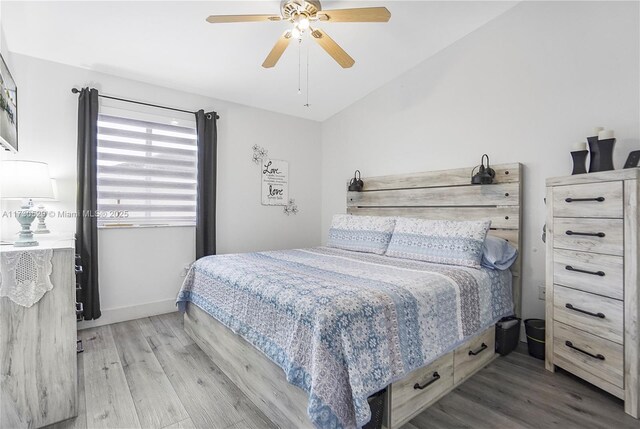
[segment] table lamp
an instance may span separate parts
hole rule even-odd
[[[17,247],[37,246],[38,242],[34,238],[30,226],[38,214],[33,208],[33,199],[54,199],[52,183],[49,175],[48,164],[41,162],[17,160],[0,162],[0,198],[10,200],[23,200],[23,205],[16,213],[16,217],[21,226],[18,239],[13,245]]]
[[[42,201],[41,201],[37,208],[37,216],[38,222],[36,228],[33,232],[35,234],[46,234],[50,233],[46,224],[45,220],[48,214],[47,210]],[[51,181],[53,192],[53,198],[47,200],[53,201],[57,201],[58,199],[57,184],[56,179],[50,179]]]

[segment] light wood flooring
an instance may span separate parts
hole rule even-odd
[[[49,428],[155,428],[178,429],[200,428],[259,429],[275,427],[188,337],[182,329],[182,318],[175,313],[79,331],[86,352],[78,355],[79,417],[54,425]],[[519,350],[504,358],[499,358],[409,423],[402,429],[461,428],[633,428],[640,429],[640,422],[624,414],[622,402],[562,371],[553,374],[544,370],[544,363]]]

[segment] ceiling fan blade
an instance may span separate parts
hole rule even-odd
[[[275,21],[280,21],[282,18],[276,15],[210,15],[206,20],[210,23],[227,23],[250,22]]]
[[[337,22],[388,22],[391,16],[391,14],[386,7],[371,7],[369,8],[361,8],[332,10],[321,10],[317,15],[320,21]]]
[[[288,30],[280,37],[266,58],[261,67],[270,68],[274,67],[288,46],[292,38],[291,31]]]
[[[334,60],[344,68],[349,68],[353,66],[355,62],[337,43],[322,30],[318,29],[311,29],[311,36]]]

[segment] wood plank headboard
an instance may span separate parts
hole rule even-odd
[[[522,165],[518,163],[491,166],[497,174],[492,185],[470,185],[472,167],[466,168],[438,171],[375,177],[363,177],[364,187],[363,192],[347,192],[347,213],[356,215],[400,216],[442,220],[469,220],[490,219],[492,223],[489,234],[504,238],[518,248],[519,258],[512,267],[513,276],[513,293],[516,315],[521,316],[521,295],[522,283],[521,274],[522,180]]]

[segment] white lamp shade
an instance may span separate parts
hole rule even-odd
[[[41,162],[31,161],[9,160],[0,163],[0,198],[5,199],[53,199],[54,196],[52,183],[49,175],[48,164]]]
[[[53,201],[58,201],[58,191],[57,180],[52,178],[51,181],[53,193]]]

